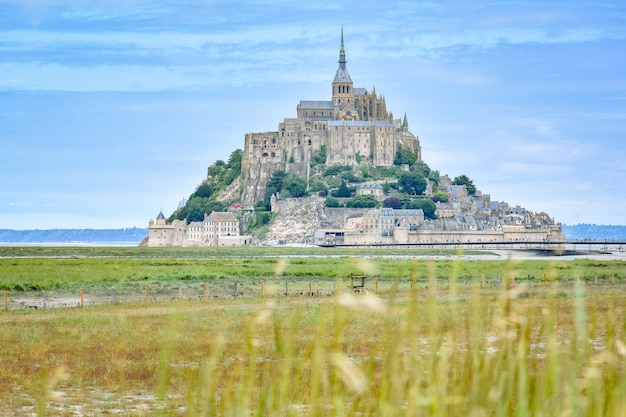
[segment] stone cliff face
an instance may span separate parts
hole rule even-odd
[[[321,228],[328,227],[328,222],[325,210],[324,203],[320,201],[307,201],[300,205],[278,213],[269,230],[264,240],[285,240],[289,243],[298,243],[313,244],[315,231]]]

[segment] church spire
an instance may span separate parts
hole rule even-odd
[[[338,61],[340,65],[345,66],[345,65],[347,61],[346,60],[344,44],[343,25],[343,19],[341,22],[341,45],[340,50],[339,61]]]

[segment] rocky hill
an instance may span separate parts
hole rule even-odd
[[[326,226],[326,215],[324,209],[324,203],[320,201],[314,201],[308,200],[303,204],[298,206],[278,213],[268,230],[265,240],[272,241],[284,241],[288,243],[299,243],[312,244],[315,231]]]

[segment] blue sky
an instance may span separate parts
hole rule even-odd
[[[492,199],[548,213],[561,223],[626,224],[626,4],[622,1],[390,1],[300,2],[284,1],[0,0],[0,228],[20,229],[145,227],[161,208],[167,216],[204,178],[208,165],[242,147],[245,133],[275,130],[284,117],[294,117],[299,99],[330,100],[332,82],[337,66],[342,18],[348,65],[355,87],[376,88],[396,117],[407,114],[411,130],[420,137],[425,163],[451,177],[466,173]]]

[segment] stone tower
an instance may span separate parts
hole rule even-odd
[[[351,118],[358,117],[358,113],[355,112],[354,105],[355,98],[352,79],[346,66],[346,59],[343,32],[343,26],[342,24],[341,33],[341,42],[339,58],[339,66],[332,84],[332,100],[334,104],[338,106],[343,118]]]

